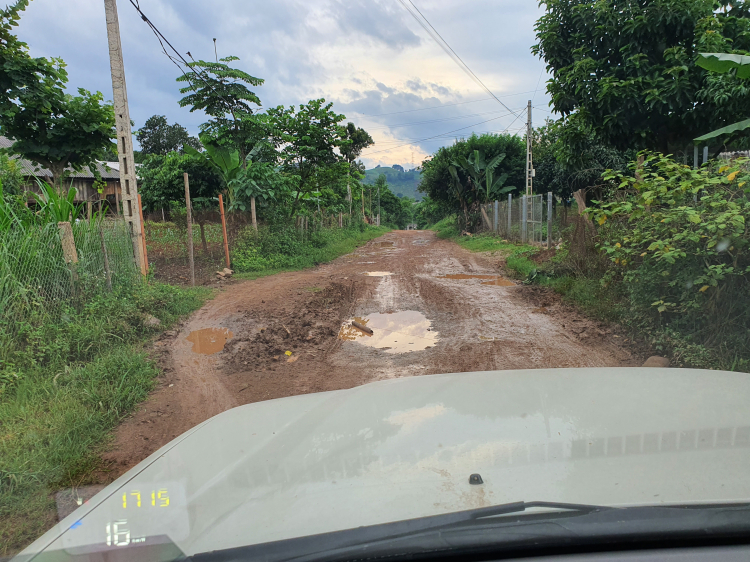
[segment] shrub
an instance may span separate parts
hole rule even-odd
[[[703,342],[714,346],[730,341],[746,350],[750,346],[750,236],[745,217],[750,216],[750,177],[745,159],[719,167],[706,167],[696,170],[658,154],[647,154],[642,168],[634,178],[610,173],[604,179],[619,181],[620,190],[614,202],[602,204],[591,214],[599,225],[600,249],[611,259],[612,267],[604,281],[623,281],[633,308],[685,333],[700,335]]]

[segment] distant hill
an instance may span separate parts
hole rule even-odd
[[[369,184],[374,184],[380,174],[384,174],[388,182],[390,191],[399,196],[410,197],[420,201],[423,195],[417,191],[417,186],[419,185],[421,173],[417,170],[404,171],[399,165],[397,169],[390,167],[378,167],[370,170],[366,170],[364,183]]]

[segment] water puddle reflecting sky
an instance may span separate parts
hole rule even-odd
[[[435,346],[439,336],[437,332],[433,331],[431,321],[418,311],[401,311],[397,312],[381,314],[377,313],[362,317],[356,317],[351,319],[373,330],[372,336],[351,325],[351,321],[344,324],[339,333],[339,338],[348,341],[355,341],[364,345],[385,351],[387,353],[397,354],[423,350]]]

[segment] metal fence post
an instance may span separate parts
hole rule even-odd
[[[547,246],[550,250],[552,246],[552,219],[553,205],[552,192],[548,192],[548,207],[547,230]]]
[[[499,224],[499,201],[496,200],[494,203],[493,224],[493,229],[495,234],[499,233],[498,232]]]
[[[522,243],[527,243],[527,229],[528,211],[528,207],[527,196],[523,194],[522,199],[522,205],[521,228],[521,239]]]

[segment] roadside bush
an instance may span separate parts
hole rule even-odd
[[[648,316],[662,325],[697,337],[700,342],[710,346],[731,345],[747,354],[750,347],[750,237],[746,220],[750,213],[750,174],[747,170],[747,160],[738,160],[720,167],[706,167],[696,170],[658,154],[647,154],[638,178],[609,173],[603,177],[619,182],[620,191],[614,202],[600,204],[591,214],[599,225],[599,247],[610,259],[612,265],[603,282],[622,282],[635,312]]]

